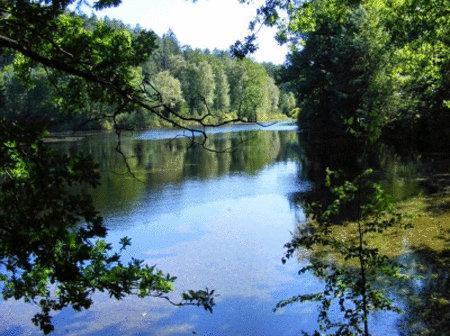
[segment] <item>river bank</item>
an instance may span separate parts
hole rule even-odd
[[[232,123],[216,127],[206,127],[205,129],[208,134],[220,133],[228,131],[235,126],[242,126],[248,129],[252,127],[256,130],[258,128],[266,128],[280,123],[292,125],[297,121],[287,117],[282,119],[279,118],[266,120],[258,122],[252,122],[244,123],[246,122]],[[113,130],[104,129],[106,130],[87,131],[65,132],[51,132],[46,136],[44,137],[43,141],[47,143],[68,142],[74,142],[79,141],[87,137],[102,134],[115,134]],[[122,133],[127,134],[137,134],[142,133],[149,134],[153,132],[156,134],[165,134],[170,133],[175,135],[180,134],[193,135],[190,131],[174,127],[162,127],[153,127],[148,129],[134,130],[131,131],[127,130]],[[199,129],[198,127],[193,129]]]

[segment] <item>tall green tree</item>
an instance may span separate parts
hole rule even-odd
[[[189,107],[191,116],[192,115],[204,114],[208,108],[213,107],[215,84],[212,67],[208,62],[203,60],[198,63],[188,63],[181,75],[181,80],[184,97]]]
[[[215,87],[214,102],[213,106],[216,111],[223,112],[229,112],[230,104],[230,95],[229,97],[230,87],[228,81],[228,79],[222,66],[216,64],[213,68],[215,83]]]
[[[280,94],[279,107],[282,113],[286,115],[291,116],[292,111],[296,108],[297,104],[295,96],[293,92],[283,92],[283,90]]]
[[[263,67],[248,60],[244,60],[243,64],[245,71],[242,80],[242,91],[241,93],[242,97],[237,112],[239,117],[244,118],[250,121],[256,121],[267,114],[270,104],[268,97],[268,92],[266,84],[268,79],[268,75]]]
[[[273,78],[269,76],[266,84],[269,107],[268,113],[273,114],[277,113],[279,108],[280,92],[279,88],[277,87]]]
[[[155,90],[157,90],[157,93],[161,95],[161,100],[162,104],[167,105],[170,109],[174,109],[179,111],[184,101],[182,94],[180,81],[174,77],[167,71],[162,71],[155,76],[153,80]]]
[[[170,66],[170,56],[177,55],[181,53],[181,49],[178,41],[173,31],[169,29],[169,31],[161,37],[158,47],[152,58],[157,60],[160,69],[165,70],[169,70]]]
[[[242,95],[244,82],[245,70],[243,62],[239,62],[235,60],[228,59],[226,63],[226,72],[229,84],[230,84],[230,109],[233,111],[239,111],[242,100]]]

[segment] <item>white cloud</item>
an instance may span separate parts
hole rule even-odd
[[[190,324],[179,324],[181,325],[177,325],[166,327],[157,332],[157,336],[163,336],[182,335],[186,335],[190,334],[194,330],[194,326]]]

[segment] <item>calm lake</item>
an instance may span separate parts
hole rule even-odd
[[[104,134],[87,137],[79,142],[54,145],[66,151],[90,152],[99,163],[103,176],[103,183],[94,193],[95,202],[104,217],[109,232],[106,240],[118,246],[120,237],[129,236],[132,244],[126,251],[126,258],[135,257],[178,277],[176,284],[177,290],[172,296],[176,299],[177,293],[190,289],[214,288],[219,295],[213,315],[197,307],[176,308],[163,300],[130,298],[119,302],[99,293],[91,310],[79,312],[68,309],[54,315],[55,335],[287,335],[299,335],[301,331],[312,332],[317,326],[317,304],[294,304],[274,313],[273,309],[277,302],[292,295],[314,292],[322,288],[323,283],[308,273],[300,276],[296,273],[307,261],[290,260],[283,266],[284,244],[289,241],[297,226],[305,221],[303,210],[296,201],[296,195],[311,188],[303,170],[297,128],[293,123],[280,123],[267,127],[241,125],[213,130],[208,145],[219,153],[188,146],[188,140],[181,138],[173,139],[177,131],[149,131],[127,136],[123,139],[123,149],[137,178],[128,175],[123,160],[115,151],[116,139],[113,135]],[[0,303],[0,335],[38,335],[38,329],[30,323],[36,307],[20,302],[9,301]],[[372,335],[407,335],[402,326],[411,317],[385,312],[373,314],[370,319]],[[403,180],[400,190],[416,190],[415,185]],[[418,290],[426,285],[423,279],[411,283]],[[404,300],[398,295],[399,306],[406,306]]]

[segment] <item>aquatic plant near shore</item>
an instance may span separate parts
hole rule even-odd
[[[343,179],[342,174],[328,170],[325,183],[330,193],[327,204],[310,202],[305,208],[309,221],[299,229],[292,241],[286,244],[287,251],[282,263],[302,249],[309,251],[309,264],[301,269],[298,273],[312,272],[315,276],[324,280],[325,284],[323,291],[317,293],[298,295],[279,302],[274,311],[296,302],[317,301],[321,303],[318,317],[319,331],[314,331],[315,336],[330,332],[334,335],[370,335],[368,317],[371,312],[382,310],[401,312],[380,284],[382,278],[403,280],[408,277],[401,272],[402,266],[380,253],[379,248],[371,247],[367,239],[370,234],[382,234],[387,229],[404,223],[402,215],[395,211],[393,204],[380,185],[373,181],[373,171],[369,169],[350,181]],[[338,322],[330,317],[330,310],[336,303],[342,318]],[[347,226],[349,235],[345,237],[333,234],[334,228]]]

